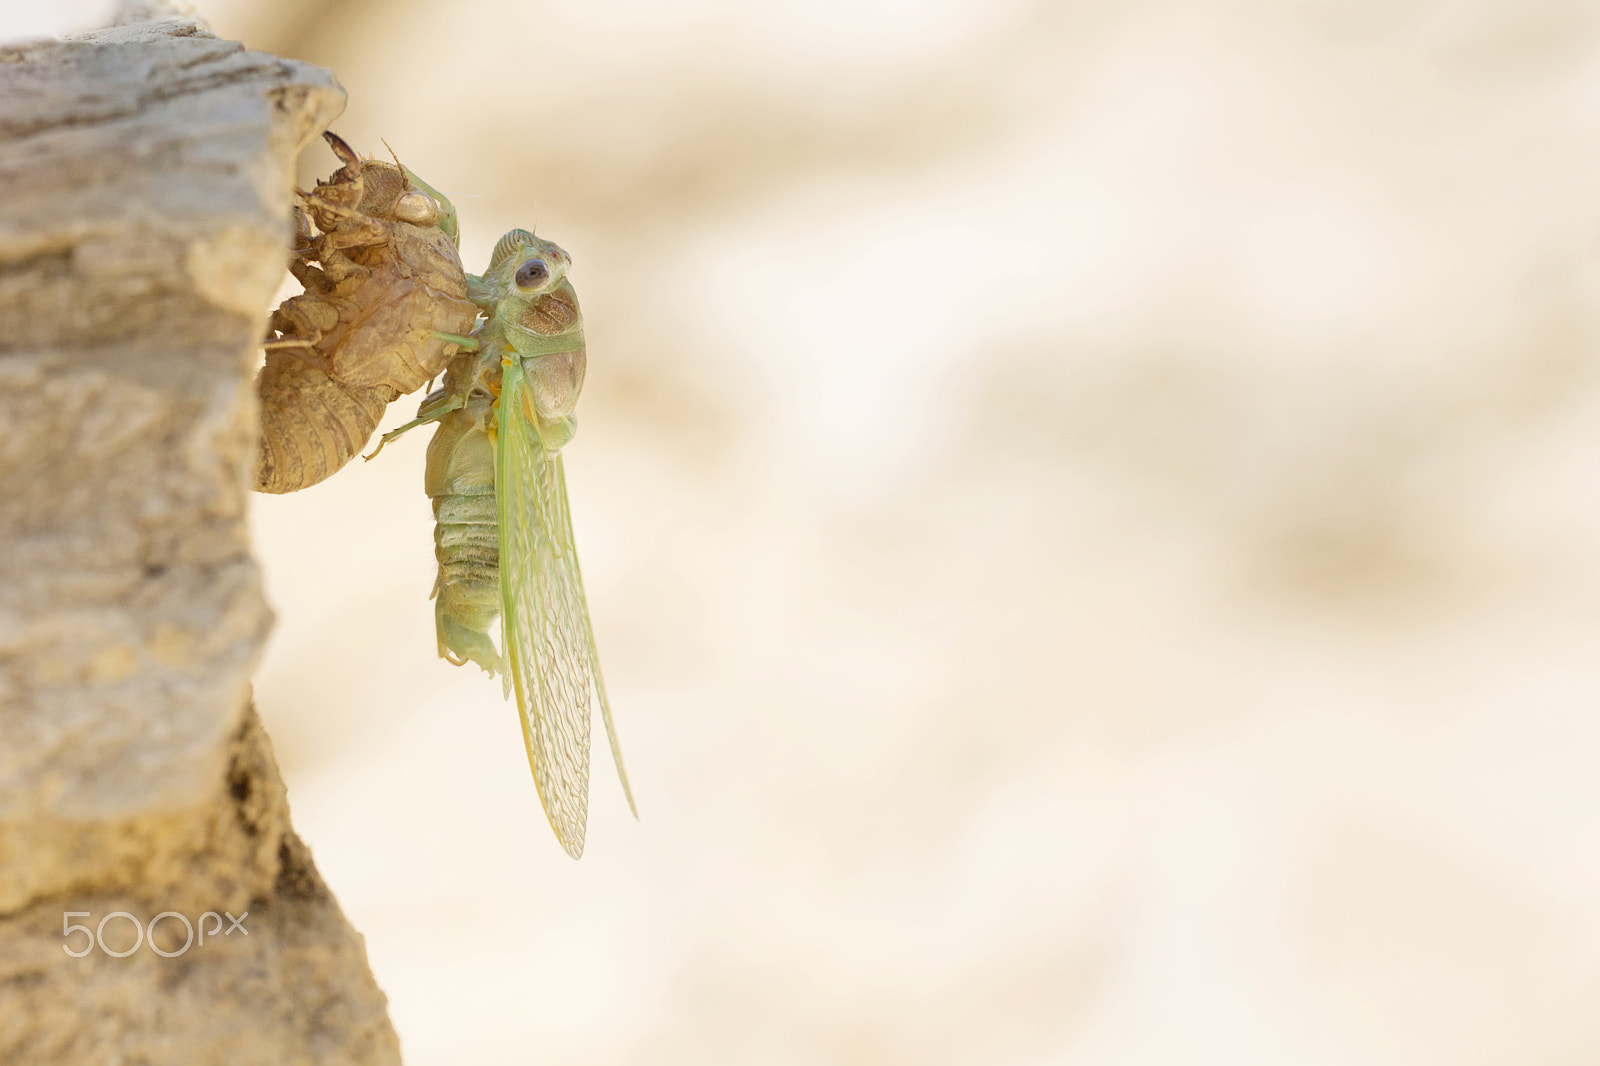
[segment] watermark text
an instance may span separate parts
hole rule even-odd
[[[63,912],[63,949],[69,956],[82,958],[98,947],[104,954],[118,958],[127,957],[146,945],[157,954],[169,958],[181,956],[194,945],[204,945],[207,937],[228,936],[237,931],[248,937],[249,933],[243,924],[249,913],[245,912],[236,918],[228,912],[206,911],[194,922],[177,911],[163,911],[144,923],[128,911],[115,911],[103,916],[94,927],[74,922],[73,918],[93,918],[92,912]],[[108,946],[106,936],[107,926],[115,919],[123,920],[131,927],[132,945],[127,944],[127,934],[122,933],[119,925],[112,925],[113,944]],[[156,930],[160,923],[165,923],[163,935],[167,948],[156,943]],[[185,937],[181,945],[173,949],[180,926]],[[85,935],[76,947],[72,938],[77,932]],[[224,917],[228,924],[224,930]]]

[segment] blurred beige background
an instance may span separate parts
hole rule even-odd
[[[1600,1062],[1600,234],[1600,9],[1578,2],[840,0],[328,3],[203,0],[218,33],[332,68],[351,93],[339,132],[370,155],[389,145],[460,208],[470,270],[508,227],[533,225],[573,253],[592,354],[578,437],[566,454],[592,609],[643,820],[633,823],[604,761],[596,764],[587,857],[566,860],[541,816],[514,717],[495,684],[434,657],[430,510],[420,488],[423,433],[297,497],[256,499],[256,530],[278,626],[256,690],[302,832],[367,945],[410,1063],[1573,1064]],[[320,146],[306,153],[306,183],[336,166]]]

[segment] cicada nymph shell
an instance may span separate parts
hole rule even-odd
[[[478,311],[467,295],[453,205],[398,163],[360,159],[341,138],[323,134],[344,166],[309,193],[300,194],[295,214],[296,242],[289,268],[306,290],[283,302],[270,318],[266,363],[257,382],[263,428],[254,483],[259,492],[286,493],[315,485],[343,467],[368,440],[390,402],[421,387],[441,372],[458,347],[438,336],[470,333]]]

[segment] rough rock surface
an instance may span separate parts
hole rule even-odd
[[[343,107],[343,91],[326,71],[242,49],[185,20],[168,19],[0,49],[0,1063],[397,1063],[398,1045],[362,948],[290,828],[282,784],[249,702],[249,679],[270,623],[247,542],[244,504],[256,447],[252,361],[285,260],[294,157]],[[245,929],[164,958],[184,941],[176,918],[125,958],[95,949],[74,959],[85,934],[62,937],[65,911],[92,927],[115,910],[147,923],[159,913],[249,912]],[[120,951],[134,941],[132,923],[119,917],[102,930],[106,947]]]

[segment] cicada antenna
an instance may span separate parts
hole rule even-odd
[[[404,166],[400,161],[396,152],[388,143],[386,139],[380,138],[380,141],[389,152],[402,176],[403,185],[403,189],[408,189],[411,187],[409,178],[409,174]]]

